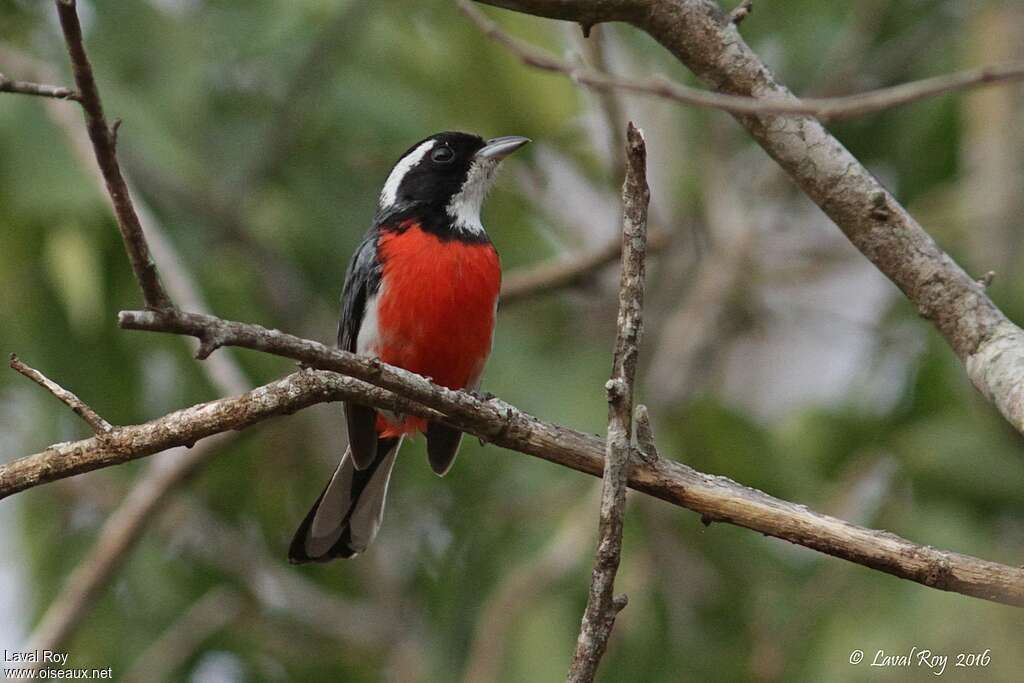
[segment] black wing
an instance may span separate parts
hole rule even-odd
[[[348,266],[342,296],[338,335],[338,346],[344,350],[355,352],[358,335],[364,318],[366,303],[379,290],[382,268],[377,256],[377,231],[371,230],[355,252]],[[346,402],[344,406],[353,463],[358,470],[366,469],[375,461],[377,452],[376,411],[368,407]]]
[[[353,255],[347,269],[341,300],[341,308],[337,338],[338,348],[355,353],[358,333],[362,323],[367,299],[379,290],[382,268],[377,257],[377,232],[373,230],[365,236]]]

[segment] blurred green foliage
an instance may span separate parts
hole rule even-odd
[[[344,266],[372,216],[379,187],[394,159],[413,141],[444,128],[530,136],[613,198],[617,187],[581,120],[595,103],[563,78],[530,70],[477,33],[447,2],[97,0],[81,3],[89,48],[109,116],[124,119],[119,144],[125,166],[216,313],[331,341]],[[342,643],[252,599],[241,617],[206,641],[175,674],[184,681],[226,651],[238,680],[457,680],[476,651],[485,607],[513,573],[536,562],[566,519],[585,525],[586,547],[550,580],[525,586],[500,634],[497,676],[506,681],[558,680],[565,673],[585,599],[596,507],[593,479],[468,440],[452,474],[440,481],[424,465],[421,441],[403,451],[380,538],[367,555],[353,562],[287,569],[332,593],[386,605],[402,616],[389,641],[371,647]],[[931,680],[930,672],[849,666],[851,650],[904,652],[915,646],[950,654],[991,649],[992,664],[984,670],[946,672],[963,680],[1018,680],[1024,665],[1021,611],[930,589],[722,524],[703,527],[697,515],[633,495],[619,586],[630,595],[600,674],[606,681],[751,680]],[[918,542],[1019,566],[1024,560],[1023,440],[972,390],[952,353],[903,300],[895,296],[876,332],[908,327],[924,341],[903,368],[896,400],[878,409],[852,399],[804,405],[771,419],[751,414],[708,383],[675,404],[652,406],[661,452],[696,467]],[[113,423],[138,422],[217,395],[181,339],[117,330],[116,311],[141,303],[106,200],[77,161],[48,108],[75,105],[0,95],[0,344],[80,395]],[[780,0],[761,4],[741,29],[795,92],[844,92],[923,77],[966,66],[964,24],[977,12],[1012,10],[1013,3],[940,1],[840,3]],[[485,388],[543,418],[601,434],[606,416],[602,387],[609,369],[615,305],[613,291],[600,281],[583,294],[546,296],[503,309]],[[286,542],[344,448],[338,406],[323,406],[246,431],[189,484],[190,499],[239,528],[239,539],[284,564]],[[881,176],[972,273],[989,269],[969,248],[992,221],[950,210],[963,177],[964,111],[959,98],[947,97],[835,125],[838,137]],[[73,665],[124,669],[212,586],[238,581],[188,553],[175,534],[153,530],[144,539],[69,646]],[[116,503],[147,463],[134,463],[17,495],[20,542],[33,624],[90,545],[105,515],[81,488],[101,489]],[[680,235],[701,215],[705,180],[699,159],[750,157],[750,146],[724,115],[647,102],[639,109],[672,137],[649,142],[678,151],[674,166],[658,171],[674,184],[653,187]],[[534,164],[526,154],[489,200],[485,221],[508,270],[541,261],[576,243],[516,180]],[[54,401],[9,372],[0,376],[5,461],[87,432]],[[50,4],[0,0],[0,41],[55,67],[66,84],[71,80]],[[627,27],[615,26],[616,68],[693,80],[651,41]],[[507,29],[557,53],[579,48],[571,26],[495,11]],[[999,272],[992,295],[1014,320],[1024,320],[1024,286],[1018,257]],[[293,367],[281,358],[236,353],[252,384],[268,381]],[[667,278],[659,261],[652,312],[685,295],[689,277]],[[289,290],[266,268],[267,258],[291,271],[302,287]],[[725,146],[707,134],[711,121],[730,130]],[[881,482],[876,500],[858,490],[864,481]],[[729,314],[744,325],[742,300]],[[853,66],[848,82],[828,78]],[[1019,255],[1019,234],[1005,251]],[[851,34],[862,44],[844,54]],[[272,291],[295,295],[274,303]]]

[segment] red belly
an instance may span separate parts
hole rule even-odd
[[[383,265],[382,282],[378,303],[378,332],[377,355],[385,362],[428,377],[437,384],[453,389],[475,388],[491,350],[497,299],[500,287],[500,262],[496,250],[488,243],[468,243],[453,239],[446,241],[413,225],[401,233],[383,233],[378,242],[378,254]],[[378,420],[378,428],[384,437],[426,429],[426,421],[419,418],[405,418],[402,424],[393,423],[382,416]]]

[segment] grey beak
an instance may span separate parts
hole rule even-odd
[[[519,136],[504,136],[487,140],[485,146],[476,153],[477,157],[488,159],[500,160],[532,141],[528,138]]]

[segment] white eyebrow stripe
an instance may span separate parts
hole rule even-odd
[[[381,209],[387,209],[393,206],[397,200],[397,194],[402,181],[407,173],[421,161],[425,154],[429,152],[435,145],[437,141],[433,139],[429,139],[421,144],[401,159],[392,170],[382,190],[379,201]]]

